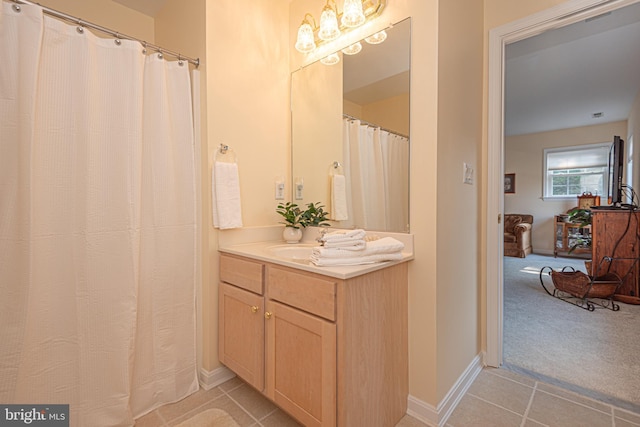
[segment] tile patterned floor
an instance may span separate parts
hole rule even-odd
[[[627,427],[640,426],[640,415],[537,381],[531,378],[503,369],[486,368],[479,374],[446,423],[446,427],[512,427],[587,427]],[[206,409],[217,408],[224,410],[232,416],[241,427],[296,427],[301,426],[256,391],[236,377],[209,391],[201,390],[177,403],[164,406],[137,420],[135,427],[161,427],[174,426]],[[412,417],[406,415],[395,427],[423,427],[427,425]]]

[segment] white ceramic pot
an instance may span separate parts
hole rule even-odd
[[[302,237],[302,230],[287,226],[286,225],[283,232],[283,236],[284,240],[288,243],[298,243]]]

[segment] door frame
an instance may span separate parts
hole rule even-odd
[[[534,36],[551,29],[561,27],[623,7],[640,2],[640,0],[571,0],[554,7],[495,28],[489,31],[488,83],[487,209],[486,240],[486,346],[485,365],[499,367],[503,362],[503,243],[502,218],[504,214],[504,85],[504,63],[505,45]]]

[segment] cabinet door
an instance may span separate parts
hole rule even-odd
[[[333,323],[268,299],[266,308],[267,354],[267,396],[306,426],[335,426],[336,420],[336,327]]]
[[[260,296],[225,283],[220,283],[219,290],[219,357],[221,362],[227,366],[239,376],[260,391],[264,391],[264,298]]]

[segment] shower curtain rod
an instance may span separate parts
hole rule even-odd
[[[83,27],[88,27],[110,35],[118,39],[124,39],[136,41],[142,44],[143,48],[149,48],[163,54],[168,54],[178,59],[179,61],[184,60],[195,65],[196,69],[200,64],[199,58],[191,58],[161,47],[131,36],[126,35],[118,32],[81,19],[42,5],[38,3],[27,0],[11,0],[15,3],[14,6],[19,8],[19,4],[36,5],[42,8],[44,13],[76,24]]]
[[[365,121],[356,117],[348,115],[349,114],[343,114],[343,118],[345,118],[353,120],[358,120],[363,124],[367,126],[378,128],[381,130],[409,139],[409,136],[400,133],[389,129],[383,128],[378,125],[371,123]]]

